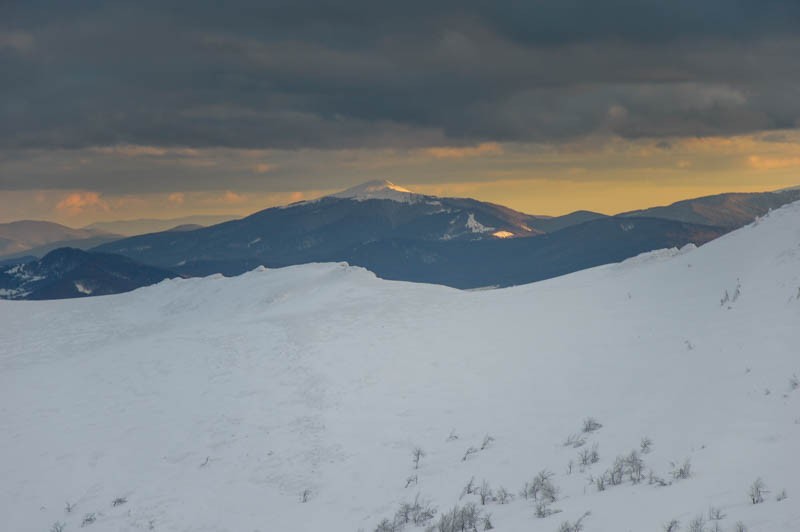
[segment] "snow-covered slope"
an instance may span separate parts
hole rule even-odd
[[[725,516],[718,524],[727,532],[739,520],[751,531],[800,531],[800,393],[793,375],[800,373],[800,203],[699,248],[657,253],[531,285],[502,290],[467,292],[436,286],[381,281],[365,270],[340,264],[317,264],[251,272],[239,277],[172,280],[126,294],[84,300],[0,303],[0,529],[18,532],[47,530],[57,521],[66,528],[109,531],[370,531],[418,494],[441,512],[472,502],[488,513],[497,531],[553,531],[591,511],[583,522],[586,531],[656,531],[673,518],[686,530],[691,520],[715,507]],[[652,440],[641,483],[609,481],[615,458],[640,448],[643,437]],[[537,518],[535,502],[516,495],[545,468],[560,492]],[[472,477],[479,487],[484,479],[496,495],[501,486],[516,496],[505,504],[462,492]],[[751,504],[747,490],[759,476],[770,490],[761,504]],[[583,468],[578,455],[596,445],[599,461]],[[689,459],[690,478],[674,479],[670,472]],[[589,416],[603,424],[597,431],[581,432]],[[411,461],[414,447],[424,450],[417,470]],[[571,434],[586,442],[581,446],[563,445]],[[606,478],[605,491],[597,490],[597,478]]]

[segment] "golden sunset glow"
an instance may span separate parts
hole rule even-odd
[[[189,17],[166,29],[158,6],[85,8],[97,21],[95,34],[67,7],[37,11],[20,4],[19,19],[0,29],[0,59],[12,80],[0,111],[0,223],[28,217],[77,225],[103,220],[217,214],[243,216],[265,208],[319,197],[371,180],[388,180],[424,194],[474,197],[533,214],[556,215],[584,209],[612,214],[720,192],[775,190],[800,184],[800,85],[796,65],[800,47],[792,12],[738,4],[721,19],[714,9],[689,10],[680,3],[647,2],[611,17],[593,1],[585,7],[598,16],[580,20],[540,2],[530,6],[492,2],[486,5],[428,6],[413,17],[388,18],[371,12],[337,16],[310,25],[303,9],[284,13],[297,26],[285,31],[281,17],[264,16],[253,29],[221,24],[218,14],[202,16],[210,7],[193,6],[202,24]],[[146,43],[139,32],[117,23],[130,17],[149,29]]]
[[[320,197],[370,179],[387,179],[417,192],[431,195],[469,197],[501,204],[530,214],[557,215],[579,210],[590,210],[610,214],[669,203],[683,199],[726,192],[758,192],[800,185],[800,135],[795,130],[742,136],[660,140],[591,139],[562,144],[487,143],[469,147],[436,146],[427,149],[299,150],[171,149],[132,145],[35,156],[23,163],[40,167],[42,172],[67,176],[106,171],[112,174],[169,172],[175,175],[193,175],[195,183],[224,175],[231,186],[224,189],[177,190],[160,193],[105,193],[94,189],[10,191],[0,196],[0,216],[4,222],[25,217],[52,220],[75,225],[104,220],[150,217],[177,217],[195,214],[227,214],[243,216],[265,208]],[[7,165],[10,171],[18,164],[13,161]]]

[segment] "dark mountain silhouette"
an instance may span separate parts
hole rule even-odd
[[[690,199],[677,202],[667,206],[656,207],[624,213],[619,216],[646,217],[653,217],[697,224],[711,225],[733,229],[744,226],[758,217],[766,214],[771,210],[792,202],[800,200],[800,189],[795,188],[772,192],[754,193],[727,193]]]
[[[553,218],[531,216],[502,206],[466,198],[446,198],[414,194],[387,182],[370,182],[338,194],[311,201],[263,210],[245,218],[187,232],[164,232],[132,237],[97,247],[98,251],[122,254],[144,263],[195,273],[209,273],[215,268],[214,264],[252,264],[283,265],[322,260],[367,243],[392,239],[403,239],[435,242],[497,240],[542,235],[546,230],[538,228],[538,224],[548,228],[566,226],[583,221],[592,214],[579,213]]]
[[[101,253],[89,252],[72,248],[60,248],[49,253],[42,259],[6,267],[0,271],[0,296],[11,299],[54,299],[104,295],[125,292],[144,286],[156,283],[164,279],[178,276],[172,272],[138,263],[126,257]]]
[[[723,194],[678,202],[673,205],[609,216],[582,210],[559,217],[532,216],[498,205],[467,198],[447,198],[417,194],[388,182],[370,182],[324,198],[267,209],[249,216],[207,227],[186,227],[122,239],[100,245],[85,256],[67,254],[59,260],[75,265],[65,270],[50,256],[28,265],[5,268],[5,297],[66,297],[123,291],[174,275],[197,276],[219,273],[234,276],[259,266],[278,267],[311,262],[343,261],[370,269],[379,276],[389,279],[436,283],[462,288],[511,285],[531,282],[621,260],[657,249],[704,243],[745,224],[783,204],[800,199],[800,190],[747,194]]]

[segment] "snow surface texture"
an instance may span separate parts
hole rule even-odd
[[[483,233],[495,231],[495,227],[486,227],[476,220],[474,213],[469,213],[468,218],[465,225],[467,229],[474,233]]]
[[[317,264],[251,272],[240,277],[173,280],[125,294],[78,300],[35,302],[0,301],[0,530],[17,532],[49,530],[58,521],[71,530],[134,531],[370,531],[419,493],[441,512],[473,501],[490,514],[496,531],[553,531],[590,511],[583,523],[585,531],[659,531],[670,519],[680,520],[682,532],[695,517],[717,507],[725,517],[717,523],[727,532],[740,520],[751,531],[800,531],[800,390],[792,375],[800,371],[800,203],[697,249],[657,253],[535,284],[500,290],[465,292],[442,287],[379,280],[365,270],[341,264]],[[616,457],[640,448],[642,437],[652,440],[641,483],[624,480],[599,492],[595,479],[612,468]],[[536,518],[536,502],[517,494],[540,470],[549,469],[559,492],[548,517]],[[501,485],[516,496],[505,504],[461,493],[472,476],[479,487],[485,478],[496,495]],[[769,489],[762,504],[751,504],[747,490],[759,476]],[[578,455],[596,444],[599,462],[581,468]],[[689,478],[675,479],[671,472],[690,459]],[[600,429],[582,432],[588,416],[603,424]],[[417,445],[424,450],[416,470],[411,455]]]

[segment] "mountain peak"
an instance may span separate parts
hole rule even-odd
[[[332,194],[332,197],[350,199],[360,201],[372,199],[385,199],[402,202],[411,202],[419,195],[412,192],[387,180],[372,180],[347,189],[338,193]]]

